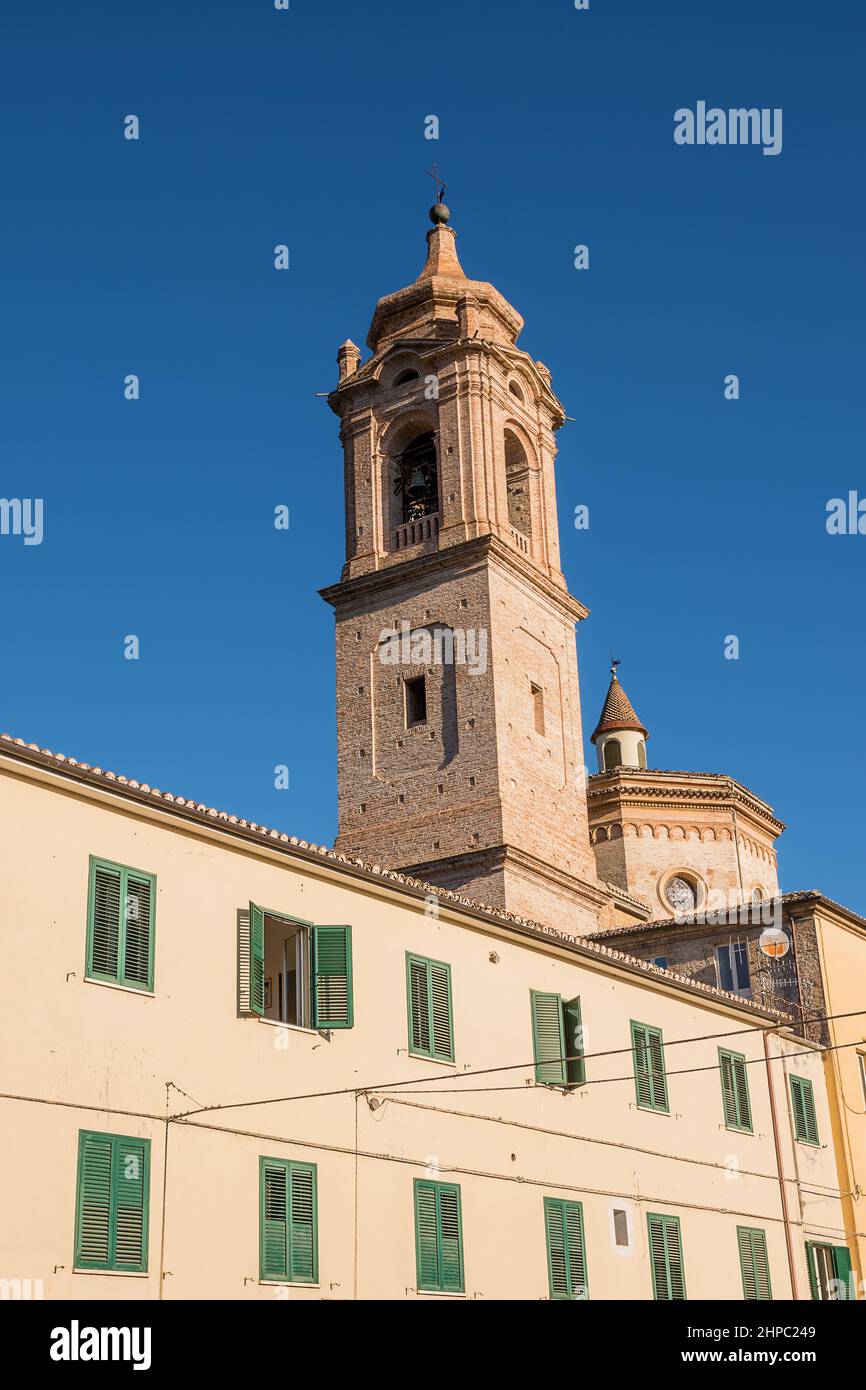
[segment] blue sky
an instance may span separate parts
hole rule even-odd
[[[592,2],[584,13],[567,0],[439,0],[436,6],[296,0],[284,14],[268,0],[178,6],[176,0],[123,4],[8,1],[2,55],[2,496],[44,498],[44,543],[0,535],[3,629],[0,722],[8,732],[323,843],[336,835],[333,617],[316,590],[338,578],[343,557],[342,477],[336,418],[316,394],[334,385],[336,347],[348,336],[363,344],[376,298],[414,280],[423,260],[431,160],[443,168],[464,268],[496,285],[527,318],[521,345],[549,366],[571,422],[561,430],[558,481],[563,562],[571,590],[592,609],[578,636],[585,732],[590,733],[607,685],[610,648],[622,658],[621,679],[650,731],[651,765],[732,773],[769,801],[790,827],[780,844],[783,887],[814,887],[866,913],[861,869],[866,758],[863,730],[865,537],[826,534],[827,499],[866,493],[863,447],[863,11],[852,0]],[[673,142],[674,110],[697,104],[783,108],[783,152],[772,158],[751,147],[680,147]],[[274,244],[290,245],[291,270],[273,270]],[[141,400],[122,399],[126,373],[141,376]],[[573,269],[575,244],[590,246],[590,270]],[[140,116],[140,140],[123,139],[123,117]],[[290,507],[290,531],[272,529],[277,504]],[[740,400],[723,399],[726,374],[740,376]],[[576,505],[590,506],[589,531],[571,526]],[[125,635],[140,637],[140,660],[124,660]],[[274,789],[274,765],[290,767],[290,789]],[[726,635],[740,637],[740,660],[723,659]],[[440,117],[439,142],[423,139],[429,113]]]

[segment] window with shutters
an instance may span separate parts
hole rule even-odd
[[[74,1268],[141,1273],[147,1271],[150,1162],[150,1140],[80,1130],[79,1138],[74,1251]]]
[[[454,1061],[454,1048],[450,965],[407,953],[407,996],[410,1054],[445,1061]]]
[[[588,1290],[582,1202],[544,1198],[544,1212],[550,1298],[588,1300]]]
[[[417,1289],[422,1292],[463,1293],[464,1288],[461,1199],[460,1185],[439,1183],[416,1179],[414,1185]]]
[[[322,1030],[349,1028],[353,1026],[352,940],[350,925],[320,926],[268,910],[250,902],[248,912],[239,912],[239,1012],[254,1015],[283,1026]]]
[[[812,1298],[819,1301],[842,1301],[856,1298],[855,1280],[852,1275],[852,1260],[847,1246],[835,1246],[821,1242],[806,1242],[806,1252]]]
[[[631,1026],[632,1045],[637,1105],[641,1108],[669,1114],[662,1031],[657,1028],[632,1021]]]
[[[317,1184],[317,1165],[260,1156],[260,1280],[310,1284],[318,1283]]]
[[[770,1301],[772,1297],[766,1239],[765,1233],[762,1229],[737,1226],[737,1233],[744,1297],[745,1301]]]
[[[789,1079],[795,1137],[797,1141],[817,1146],[819,1142],[813,1087],[811,1080],[791,1075]]]
[[[153,991],[156,879],[154,875],[90,856],[89,875],[85,973],[88,979],[112,983],[147,991]]]
[[[752,1133],[752,1121],[749,1096],[746,1058],[741,1054],[720,1048],[718,1051],[721,1080],[724,1116],[726,1128],[746,1133]]]
[[[579,998],[566,1001],[558,994],[531,991],[531,1015],[536,1082],[552,1086],[575,1087],[585,1082],[585,1069],[580,1004]]]
[[[658,1301],[680,1301],[686,1299],[685,1281],[679,1217],[649,1213],[647,1217],[649,1249],[654,1299]]]

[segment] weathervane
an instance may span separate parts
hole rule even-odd
[[[612,676],[616,676],[616,669],[621,663],[621,659],[615,658],[612,648],[610,654],[610,658],[611,664],[610,668]]]
[[[447,190],[448,185],[442,180],[438,169],[438,165],[433,164],[432,168],[426,172],[435,181],[437,189],[437,203],[441,205],[444,201],[444,195]]]

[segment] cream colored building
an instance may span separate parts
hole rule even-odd
[[[653,1294],[739,1300],[747,1287],[809,1298],[812,1252],[844,1248],[845,1232],[821,1048],[784,1034],[765,1032],[780,1021],[734,996],[462,900],[126,779],[6,738],[0,740],[0,839],[4,853],[0,1038],[3,1067],[0,1278],[39,1281],[49,1298],[428,1298],[542,1299],[587,1288],[590,1298],[650,1299]],[[316,941],[318,1028],[295,978],[316,928],[351,927],[351,935],[326,933]],[[261,978],[246,953],[250,903],[265,908]],[[792,1085],[808,1095],[814,1134],[795,1139]],[[741,1079],[723,1100],[720,1047],[733,1055]],[[287,1189],[294,1196],[294,1263],[286,1255]],[[246,1012],[258,988],[264,1014],[301,1019],[291,1026]],[[259,1210],[262,1160],[269,1161],[268,1221]],[[78,1171],[81,1134],[91,1137],[84,1183]],[[577,1069],[559,1075],[560,1035]],[[274,955],[274,932],[288,953]],[[584,1033],[572,1033],[577,1007]]]
[[[625,952],[595,935],[649,927],[660,911],[777,889],[772,809],[730,777],[647,770],[646,732],[614,679],[596,735],[600,774],[586,778],[574,626],[588,611],[567,589],[560,564],[554,479],[555,433],[565,418],[548,369],[516,345],[523,319],[493,286],[463,273],[446,207],[435,206],[426,263],[415,283],[378,301],[368,339],[372,357],[344,342],[331,406],[340,417],[346,484],[346,566],[324,595],[336,614],[339,804],[337,849],[327,850],[6,736],[0,738],[0,1058],[0,1296],[39,1288],[50,1298],[720,1299],[850,1296],[866,1140],[850,1101],[858,1073],[856,1018],[806,1041],[788,1030],[791,1014]],[[830,1011],[856,1013],[864,974],[855,939],[823,939]]]

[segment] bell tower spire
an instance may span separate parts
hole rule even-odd
[[[339,850],[422,878],[577,935],[592,928],[605,897],[597,885],[587,823],[574,626],[588,611],[568,593],[560,565],[554,482],[555,434],[565,419],[546,368],[516,346],[524,320],[491,284],[468,278],[458,259],[455,234],[439,180],[424,266],[414,283],[378,300],[367,340],[372,355],[364,362],[351,341],[339,351],[340,381],[328,400],[341,422],[346,498],[346,559],[340,582],[321,592],[337,615]]]

